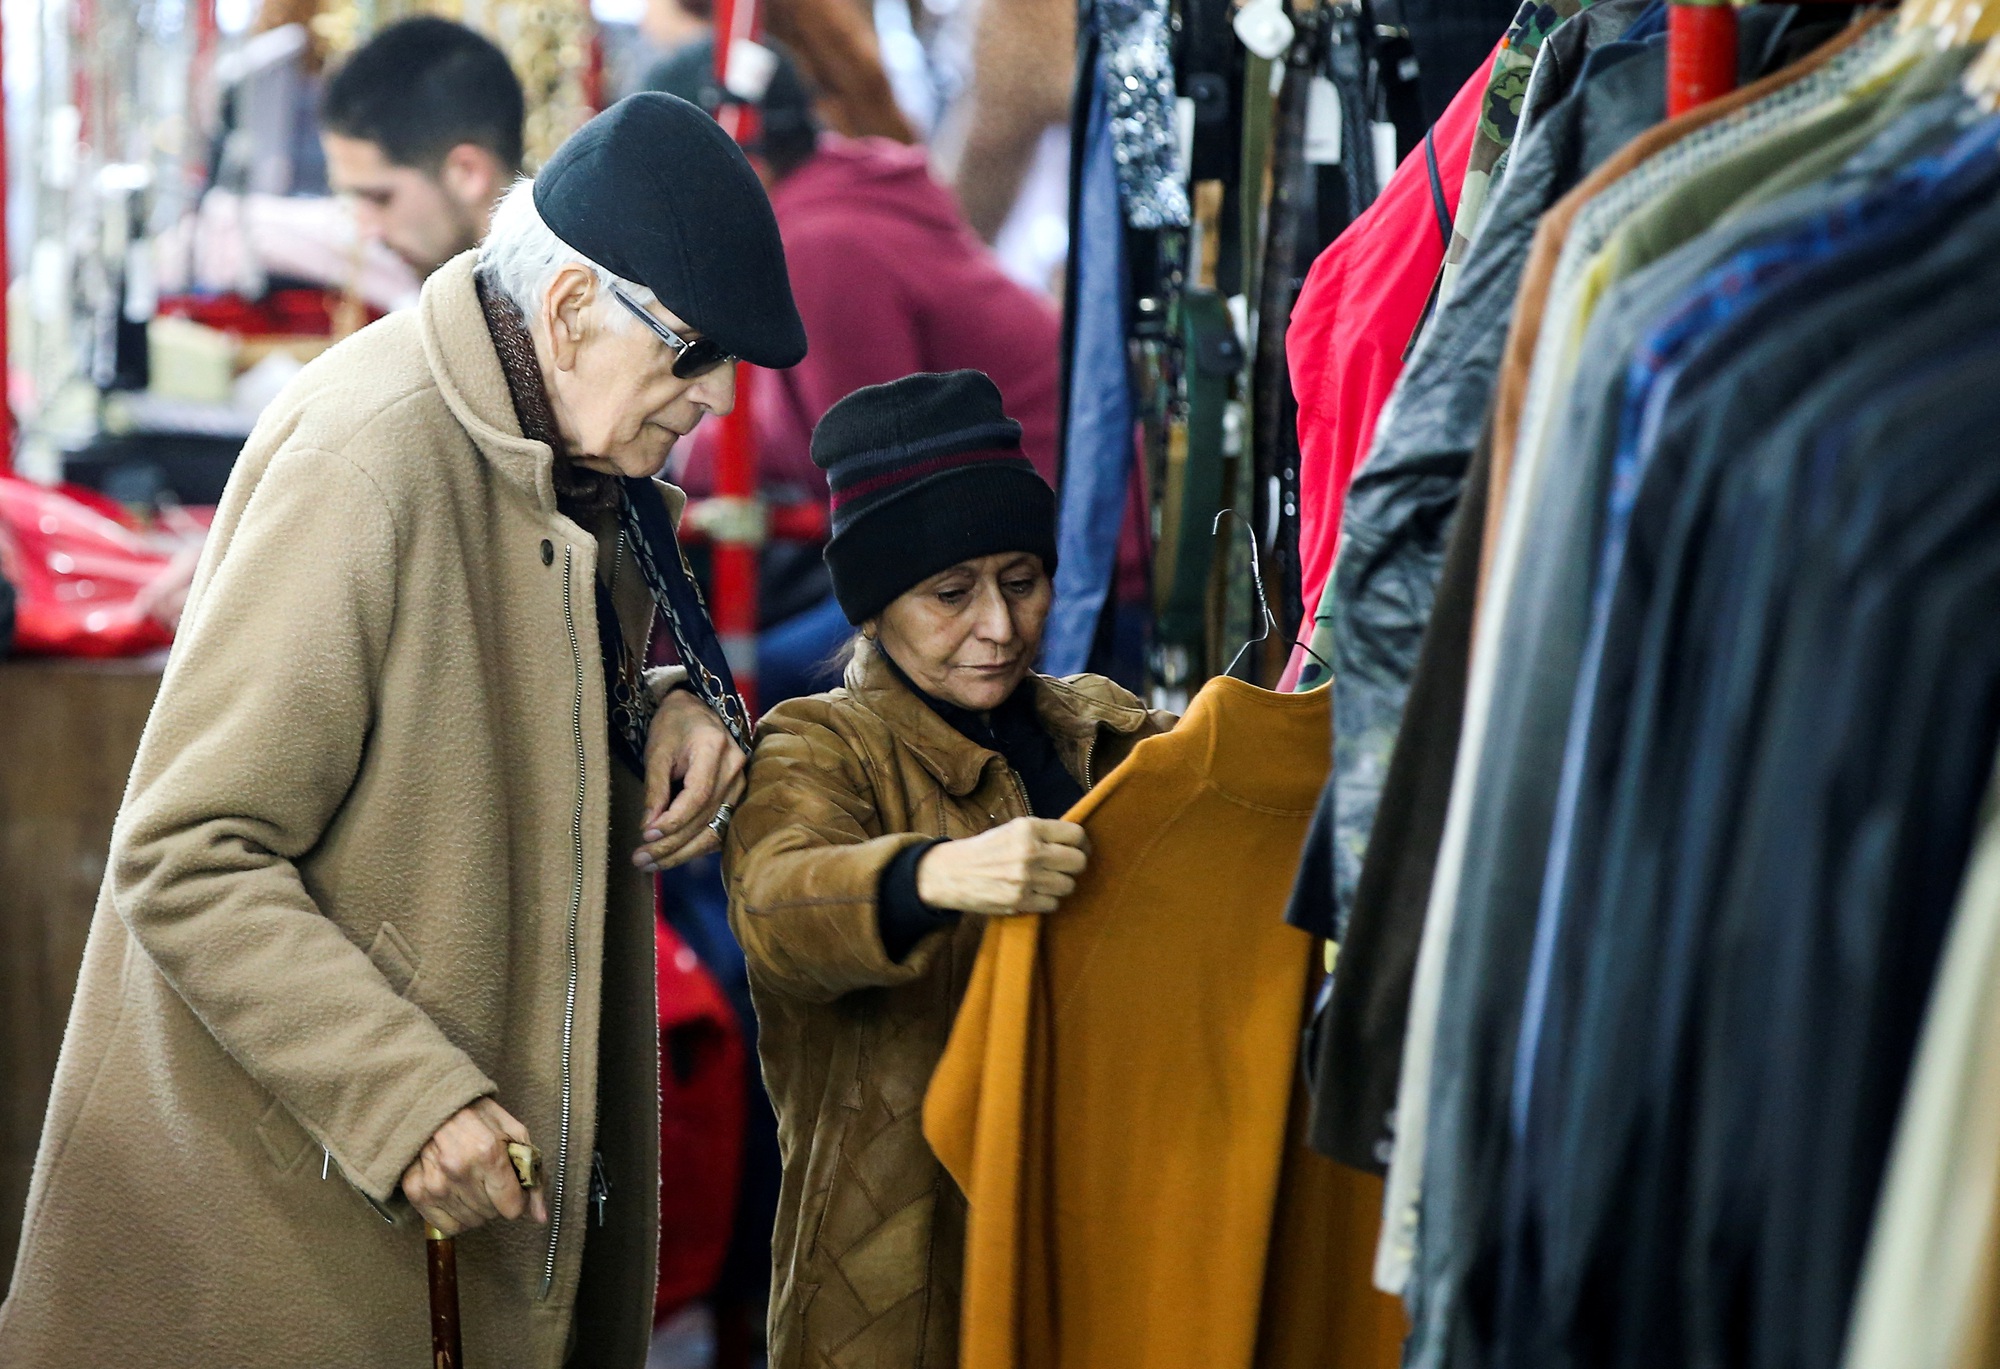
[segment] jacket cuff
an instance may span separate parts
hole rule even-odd
[[[386,1101],[388,1114],[398,1119],[381,1137],[368,1137],[367,1154],[358,1154],[331,1138],[322,1143],[349,1181],[379,1207],[398,1196],[402,1175],[434,1133],[451,1117],[480,1098],[496,1094],[497,1085],[468,1060],[431,1081],[415,1081],[395,1092],[404,1096]]]
[[[656,706],[670,693],[678,689],[691,688],[686,669],[681,666],[651,668],[644,672],[643,678],[650,701]]]
[[[922,901],[917,888],[917,868],[920,861],[940,840],[929,840],[906,847],[885,867],[878,886],[877,909],[878,930],[885,952],[890,960],[901,964],[924,937],[955,925],[962,915],[956,910],[935,908]]]

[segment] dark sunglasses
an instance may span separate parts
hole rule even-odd
[[[615,284],[608,287],[613,296],[640,320],[676,354],[671,371],[677,378],[693,380],[736,360],[711,339],[702,338],[691,341],[680,336],[656,319],[646,308]]]

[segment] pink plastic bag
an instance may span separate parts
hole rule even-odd
[[[88,492],[51,488],[12,476],[0,476],[0,568],[17,592],[14,650],[21,653],[89,657],[135,656],[167,647],[173,630],[151,609],[158,596],[148,589],[180,572],[185,559],[95,507],[99,500]]]

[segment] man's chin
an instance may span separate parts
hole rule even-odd
[[[625,478],[650,479],[659,477],[666,467],[671,448],[658,453],[636,454],[617,458],[597,457],[578,457],[577,464],[600,473]]]

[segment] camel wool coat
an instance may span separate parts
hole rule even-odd
[[[98,1364],[190,1369],[423,1364],[429,1346],[422,1223],[398,1194],[400,1175],[435,1129],[466,1103],[494,1093],[544,1152],[552,1226],[501,1222],[458,1240],[466,1359],[484,1367],[640,1366],[650,1330],[657,1243],[657,1060],[651,887],[628,863],[644,801],[637,779],[611,763],[593,590],[598,540],[556,510],[550,448],[522,438],[476,296],[471,253],[433,275],[417,307],[371,326],[314,361],[267,412],[244,449],[218,512],[117,822],[31,1185],[14,1285],[0,1314],[0,1364],[19,1369]],[[646,592],[629,566],[615,587],[628,633],[644,631]],[[585,1216],[594,1152],[613,1183],[604,1226]]]

